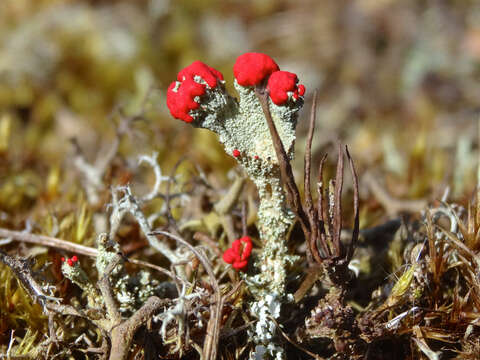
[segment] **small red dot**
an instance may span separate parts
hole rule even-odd
[[[75,255],[71,258],[74,263],[78,261],[78,257]]]
[[[65,257],[61,257],[61,261],[64,262],[65,262]]]
[[[300,96],[303,96],[304,95],[306,90],[304,85],[303,84],[299,84],[298,87],[298,92]]]
[[[259,159],[259,157],[260,156],[256,155],[255,154],[254,159],[258,160],[256,159]]]
[[[71,260],[73,259],[67,259],[67,262],[69,266],[73,266],[74,264],[75,263]]]
[[[240,152],[238,149],[234,149],[233,152],[233,156],[235,157],[239,157],[241,153]]]

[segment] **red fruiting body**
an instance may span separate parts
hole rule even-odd
[[[65,257],[61,257],[61,261],[64,262],[65,262]]]
[[[70,259],[75,263],[78,261],[78,257],[75,255]]]
[[[241,154],[239,150],[238,149],[234,149],[232,153],[235,158],[236,156],[236,158],[240,156]]]
[[[190,80],[183,81],[176,92],[172,90],[176,87],[176,82],[172,82],[167,91],[167,106],[169,109],[172,116],[186,122],[193,122],[193,117],[188,112],[195,109],[200,105],[194,101],[195,96],[200,96],[205,94],[205,85],[196,83],[195,81],[188,79]]]
[[[278,66],[272,58],[265,54],[259,53],[246,53],[239,56],[236,61],[233,68],[235,78],[240,85],[245,86],[253,86],[261,83],[269,75],[279,70]]]
[[[207,83],[210,88],[215,88],[217,84],[217,79],[224,80],[223,76],[220,72],[197,60],[190,65],[186,67],[179,72],[177,76],[177,80],[181,82],[189,79],[193,80],[195,76],[199,76]]]
[[[189,114],[190,111],[198,108],[200,104],[195,101],[195,97],[204,95],[206,91],[207,85],[198,83],[194,79],[195,76],[199,76],[207,83],[210,88],[214,88],[218,85],[218,81],[223,79],[223,75],[218,71],[199,61],[195,61],[189,66],[180,71],[177,77],[180,84],[175,92],[174,90],[177,86],[176,82],[171,83],[167,91],[167,105],[173,117],[187,122],[191,122],[195,119]]]
[[[277,71],[272,74],[269,78],[267,86],[271,98],[273,102],[277,105],[282,105],[287,102],[288,98],[288,92],[293,92],[293,98],[297,99],[299,95],[302,96],[305,92],[305,87],[301,84],[297,86],[298,79],[296,74],[285,71]]]
[[[251,254],[252,249],[253,245],[250,237],[245,236],[239,239],[238,239],[233,242],[231,247],[224,252],[223,256],[223,260],[227,263],[232,264],[233,269],[244,271],[248,264],[248,260]]]
[[[254,159],[258,160],[256,159],[259,159],[259,157],[260,156],[256,155],[255,154]]]
[[[73,263],[72,259],[69,258],[68,260],[67,258],[67,262],[69,266],[73,266],[74,265],[74,261]]]
[[[303,84],[299,84],[298,87],[298,93],[301,97],[302,96],[304,95],[306,90],[304,85]]]

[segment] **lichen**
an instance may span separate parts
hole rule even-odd
[[[102,304],[101,296],[94,286],[91,282],[87,275],[78,262],[72,263],[69,258],[69,262],[64,262],[61,269],[64,276],[77,285],[83,290],[87,297],[89,307],[97,307]]]
[[[255,90],[255,86],[265,86],[266,78],[279,69],[272,59],[263,54],[247,53],[238,58],[234,69],[235,75],[234,86],[239,96],[238,102],[225,91],[223,77],[218,86],[211,87],[199,76],[193,77],[196,82],[205,86],[205,93],[195,99],[199,106],[188,114],[193,118],[192,124],[197,127],[209,129],[217,134],[227,153],[234,157],[243,168],[257,187],[260,201],[258,212],[258,228],[263,246],[261,253],[255,263],[257,274],[242,275],[256,298],[251,307],[251,313],[259,318],[253,338],[257,345],[252,357],[257,358],[284,358],[284,353],[281,347],[275,345],[276,326],[270,318],[279,318],[281,304],[290,299],[285,290],[286,274],[290,265],[295,262],[296,257],[289,255],[286,244],[288,232],[294,221],[294,216],[287,206],[282,185],[280,168],[268,125],[260,102]],[[286,92],[286,100],[279,106],[269,100],[269,109],[274,123],[289,159],[293,158],[298,112],[303,104],[304,86],[299,92],[294,81],[291,91]],[[170,84],[170,89],[179,89],[181,80]],[[252,73],[252,67],[248,65],[252,60],[254,67],[258,73]],[[169,104],[169,108],[175,117],[175,113]],[[255,62],[255,58],[259,58],[259,63]],[[195,68],[193,63],[189,68]],[[239,78],[244,85],[239,84]],[[176,100],[180,94],[175,94]],[[250,72],[245,75],[242,71]]]

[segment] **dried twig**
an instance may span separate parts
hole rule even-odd
[[[311,189],[311,149],[315,127],[316,115],[317,91],[314,92],[312,104],[307,141],[305,149],[304,166],[304,181],[305,203],[306,210],[311,230],[310,239],[306,239],[308,245],[308,259],[311,264],[314,258],[316,262],[321,262],[318,252],[317,245],[319,226],[314,205],[313,204],[313,199]]]
[[[48,236],[34,234],[6,229],[0,228],[0,237],[9,238],[13,240],[56,248],[77,254],[94,257],[98,256],[98,249],[74,243],[64,240]],[[133,259],[129,259],[129,262],[138,265],[147,267],[160,272],[172,278],[179,278],[169,271],[161,267],[141,260]]]
[[[97,249],[86,246],[70,242],[56,238],[48,236],[28,233],[29,232],[18,231],[0,228],[0,237],[9,238],[13,240],[56,248],[71,252],[94,257],[98,255]]]
[[[228,191],[214,206],[215,211],[220,215],[224,215],[229,213],[236,204],[241,193],[245,182],[245,178],[238,176],[232,185],[228,190]]]
[[[150,235],[152,229],[147,219],[143,213],[137,199],[133,194],[129,186],[115,188],[112,193],[113,210],[110,218],[112,223],[116,225],[110,226],[113,228],[119,224],[126,213],[130,213],[135,218],[147,240],[152,247],[163,255],[172,263],[177,263],[183,260],[180,256],[165,243],[160,241],[154,236]],[[123,192],[123,197],[119,199],[116,195],[117,192]],[[111,236],[113,236],[111,231]]]
[[[28,260],[21,259],[15,258],[11,256],[0,250],[0,261],[2,262],[10,268],[21,283],[33,299],[44,305],[46,300],[55,301],[60,301],[63,299],[51,296],[45,294],[42,288],[33,277],[32,272]]]
[[[138,310],[128,319],[124,321],[119,325],[112,328],[110,336],[112,342],[109,360],[124,360],[128,358],[133,338],[138,329],[143,325],[157,312],[171,300],[167,299],[161,299],[155,296],[151,296],[139,310]]]
[[[219,285],[209,261],[205,256],[194,247],[182,238],[173,234],[163,231],[156,231],[151,233],[153,235],[162,235],[170,238],[178,242],[189,249],[197,257],[204,267],[211,280],[211,285],[214,291],[214,302],[210,307],[210,317],[207,328],[202,357],[204,359],[217,359],[218,343],[220,330],[221,314],[224,299],[221,294]]]

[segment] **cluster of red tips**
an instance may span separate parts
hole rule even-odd
[[[286,103],[289,95],[288,93],[292,93],[292,97],[296,100],[305,94],[305,86],[301,84],[297,85],[298,81],[297,75],[286,71],[280,71],[278,65],[268,55],[259,53],[247,53],[238,57],[234,67],[234,75],[239,85],[246,86],[253,86],[261,83],[268,78],[268,82],[267,87],[272,101],[277,105],[281,105]]]
[[[241,153],[238,149],[234,149],[232,153],[235,158],[239,157],[241,154]]]
[[[235,78],[240,86],[254,86],[262,84],[268,80],[268,88],[272,101],[277,105],[281,105],[288,101],[288,93],[292,93],[295,100],[304,95],[306,88],[302,85],[297,85],[298,81],[296,75],[285,71],[280,71],[279,67],[272,58],[265,54],[252,52],[243,54],[238,57],[234,65],[233,70]],[[223,75],[217,70],[199,61],[195,61],[190,65],[180,71],[177,77],[177,81],[172,82],[168,88],[167,95],[167,105],[173,117],[191,123],[194,119],[190,112],[201,107],[198,98],[206,94],[207,89],[211,89],[216,88],[219,82],[224,80]]]
[[[217,85],[219,80],[223,80],[223,75],[217,70],[199,61],[195,61],[190,65],[180,71],[177,77],[179,84],[175,81],[171,83],[167,91],[167,105],[173,117],[187,122],[191,122],[195,119],[188,113],[192,110],[196,109],[201,105],[194,100],[198,96],[205,95],[207,86],[214,89]],[[195,81],[195,77],[197,76],[206,82],[206,85]]]
[[[268,81],[267,87],[269,91],[270,96],[273,102],[277,105],[281,105],[288,101],[288,92],[293,93],[292,97],[296,100],[299,96],[303,96],[305,92],[305,86],[301,84],[297,86],[298,79],[296,74],[285,71],[277,71],[271,75]]]
[[[64,256],[63,258],[62,256],[61,261],[64,262],[66,261],[69,266],[74,266],[74,264],[78,262],[78,258],[75,254],[74,256],[71,257],[73,258],[68,258],[66,260]]]
[[[237,239],[233,242],[231,247],[224,252],[223,256],[223,260],[227,263],[232,265],[234,269],[241,271],[245,271],[248,264],[248,260],[251,254],[252,248],[252,242],[250,236],[244,236],[243,238]]]

